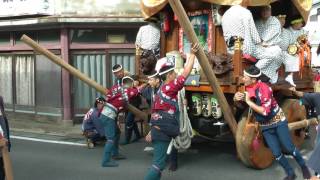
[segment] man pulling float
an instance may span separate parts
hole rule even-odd
[[[193,67],[195,57],[194,53],[198,51],[199,45],[195,44],[192,49],[191,54],[181,75],[177,76],[176,72],[174,70],[174,65],[170,63],[164,63],[160,69],[159,74],[163,82],[155,96],[154,101],[152,107],[152,111],[150,123],[151,123],[151,130],[148,134],[146,138],[147,142],[152,142],[154,148],[154,152],[152,165],[149,170],[146,176],[145,175],[145,180],[155,180],[161,178],[161,172],[165,167],[167,155],[167,150],[169,146],[171,139],[179,135],[180,131],[178,113],[179,109],[177,96],[179,91],[184,87],[184,83],[186,79],[189,75]]]

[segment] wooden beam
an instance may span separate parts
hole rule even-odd
[[[45,56],[50,60],[56,64],[60,66],[66,70],[71,74],[78,78],[90,86],[94,88],[101,93],[104,94],[109,90],[99,84],[95,81],[91,79],[80,71],[64,61],[64,60],[54,54],[41,46],[26,35],[23,35],[21,38],[22,41],[27,44],[31,47],[37,52],[44,55]],[[148,115],[133,106],[129,104],[128,105],[128,110],[135,114],[135,116],[136,116],[146,121],[148,120]]]
[[[211,67],[203,49],[201,47],[200,49],[196,54],[198,60],[211,86],[215,91],[217,97],[223,111],[225,120],[226,120],[235,138],[237,127],[237,123],[233,115],[233,113],[225,97],[223,92],[220,87],[220,85]],[[193,28],[187,15],[180,1],[181,0],[169,0],[170,5],[177,16],[180,24],[187,36],[190,42],[193,44],[199,43]]]
[[[185,88],[187,91],[202,92],[215,93],[214,89],[213,91],[211,87],[212,86],[206,85],[201,85],[199,86],[185,86]],[[229,85],[223,86],[223,85],[219,87],[221,88],[223,92],[228,93],[233,93],[237,92],[237,86],[233,85]]]

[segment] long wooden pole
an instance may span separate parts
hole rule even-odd
[[[228,124],[235,138],[236,135],[237,125],[237,124],[229,105],[220,87],[220,85],[211,67],[203,49],[201,47],[198,52],[197,51],[196,56],[212,88],[216,94],[221,107],[224,114],[224,117]],[[187,36],[189,40],[192,44],[199,43],[193,28],[185,11],[180,1],[181,0],[169,0],[169,2],[175,14],[178,18],[180,24]]]
[[[45,56],[50,60],[56,64],[60,66],[69,72],[69,73],[78,78],[90,86],[94,88],[101,93],[104,94],[109,90],[99,84],[95,81],[91,79],[80,71],[64,61],[64,60],[57,56],[48,50],[42,47],[41,46],[26,35],[23,35],[21,38],[22,41],[31,47],[37,52]],[[130,111],[138,117],[146,121],[148,120],[148,115],[135,107],[129,104],[128,105],[128,110]]]
[[[15,179],[13,177],[12,165],[11,160],[9,154],[7,145],[4,145],[2,148],[2,156],[4,165],[5,175],[5,179],[7,180],[11,180]]]

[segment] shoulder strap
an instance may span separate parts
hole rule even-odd
[[[255,103],[260,106],[261,106],[261,99],[260,101],[258,94],[259,96],[259,89],[258,87],[255,91],[255,98],[256,96],[255,100],[256,99]]]
[[[153,88],[151,88],[151,93],[150,97],[151,95],[150,100],[150,106],[152,110],[153,107],[154,97],[154,93],[155,89]]]
[[[164,95],[162,91],[161,92],[161,88],[158,92],[158,94],[160,98],[160,99],[169,104],[173,106],[175,106],[176,110],[179,111],[179,109],[178,102],[172,100],[164,97]]]

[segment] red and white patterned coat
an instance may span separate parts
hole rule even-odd
[[[278,111],[279,107],[278,103],[277,102],[273,96],[273,92],[270,86],[267,85],[267,84],[260,81],[257,82],[257,83],[251,86],[247,86],[245,90],[249,93],[249,97],[254,99],[259,98],[261,103],[261,106],[264,108],[263,115],[266,116],[270,114],[272,110],[274,111]],[[256,91],[258,88],[258,97],[256,97]]]
[[[111,104],[112,105],[116,108],[118,112],[125,109],[125,107],[128,101],[132,100],[135,97],[140,93],[140,89],[139,89],[135,87],[124,89],[123,90],[123,94],[121,90],[121,89],[122,88],[117,85],[115,85],[111,88],[110,92],[109,90],[106,96],[107,98],[107,103]],[[120,88],[120,90],[115,94],[114,95],[112,89],[117,89]]]
[[[177,78],[170,82],[166,84],[163,84],[160,89],[163,96],[169,100],[177,102],[178,101],[177,96],[179,91],[184,87],[184,83],[186,79],[185,77],[180,75]],[[176,107],[170,104],[163,101],[157,93],[154,98],[153,107],[152,112],[162,111],[170,114],[174,114],[176,111]]]

